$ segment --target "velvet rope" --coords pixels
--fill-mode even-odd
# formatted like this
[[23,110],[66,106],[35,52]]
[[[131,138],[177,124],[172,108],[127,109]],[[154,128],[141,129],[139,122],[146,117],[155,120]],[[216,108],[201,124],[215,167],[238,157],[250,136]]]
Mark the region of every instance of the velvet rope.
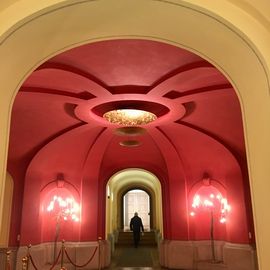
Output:
[[35,264],[31,255],[29,255],[30,260],[35,270],[39,270],[38,269]]
[[[54,262],[52,266],[49,270],[53,270],[54,266],[55,267],[59,260],[60,256],[62,252],[62,248],[59,252],[55,262]],[[35,270],[39,270],[38,269],[33,259],[31,254],[29,254],[29,258]]]
[[55,267],[58,262],[60,258],[61,252],[62,254],[62,250],[61,248],[56,259],[52,266],[49,270],[51,270]]
[[66,250],[65,248],[65,253],[70,263],[74,266],[80,268],[84,267],[89,264],[92,260],[96,252],[98,247],[96,247],[92,255],[88,261],[84,264],[80,265],[78,265],[73,262],[72,261]]

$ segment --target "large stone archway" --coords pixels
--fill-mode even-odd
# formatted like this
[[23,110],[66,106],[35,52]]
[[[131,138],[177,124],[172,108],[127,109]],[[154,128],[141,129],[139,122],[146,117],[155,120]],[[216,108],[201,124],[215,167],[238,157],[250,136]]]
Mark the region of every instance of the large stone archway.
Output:
[[1,175],[0,190],[0,213],[3,217],[3,204],[10,115],[14,98],[20,86],[27,76],[39,65],[47,59],[56,54],[69,48],[96,40],[132,37],[156,40],[161,40],[190,50],[205,58],[212,63],[226,75],[237,91],[242,106],[250,179],[260,269],[268,269],[270,264],[267,248],[268,248],[270,215],[265,206],[270,203],[268,194],[270,173],[268,169],[269,143],[270,129],[268,124],[270,112],[268,76],[269,72],[270,56],[268,49],[270,35],[265,26],[263,17],[253,16],[252,10],[233,5],[233,1],[216,4],[203,4],[198,1],[152,1],[146,0],[140,1],[126,0],[110,1],[44,1],[40,2],[26,1],[9,1],[10,5],[0,13],[0,19],[6,23],[1,24],[1,45],[0,49],[1,61],[0,65],[2,90],[0,96],[0,125],[2,132],[0,148]]

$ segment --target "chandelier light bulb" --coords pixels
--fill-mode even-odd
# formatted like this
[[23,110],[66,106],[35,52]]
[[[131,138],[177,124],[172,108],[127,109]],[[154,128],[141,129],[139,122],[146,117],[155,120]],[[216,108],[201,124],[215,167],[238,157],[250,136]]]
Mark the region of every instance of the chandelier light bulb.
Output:
[[157,119],[157,116],[153,113],[147,111],[135,109],[117,109],[119,110],[114,110],[106,112],[103,116],[104,119],[111,123],[116,124],[128,126],[132,126],[143,125],[147,124]]
[[49,204],[46,209],[47,209],[48,212],[52,212],[59,218],[61,218],[66,221],[70,219],[71,220],[78,222],[79,222],[79,218],[77,214],[79,214],[80,210],[80,205],[73,199],[75,198],[70,197],[63,199],[62,197],[58,196],[54,196],[49,203]]
[[225,223],[226,222],[226,218],[222,217],[220,220],[220,223]]
[[228,200],[221,195],[217,189],[216,192],[211,191],[213,192],[207,194],[207,191],[202,192],[199,191],[194,195],[191,206],[195,210],[191,212],[190,213],[191,216],[195,216],[195,212],[200,211],[204,211],[209,210],[207,211],[212,211],[219,214],[220,216],[220,220],[219,218],[220,223],[226,223],[227,221],[226,217],[228,213],[231,209],[231,207],[228,203]]

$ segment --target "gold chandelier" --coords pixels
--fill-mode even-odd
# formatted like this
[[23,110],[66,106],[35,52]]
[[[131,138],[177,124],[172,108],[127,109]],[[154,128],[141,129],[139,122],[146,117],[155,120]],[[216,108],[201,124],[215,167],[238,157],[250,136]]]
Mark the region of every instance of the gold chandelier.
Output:
[[119,110],[114,110],[106,112],[103,116],[103,118],[104,118],[111,123],[116,124],[128,126],[132,126],[143,125],[150,123],[157,119],[156,115],[150,112],[142,110],[134,109],[117,109]]

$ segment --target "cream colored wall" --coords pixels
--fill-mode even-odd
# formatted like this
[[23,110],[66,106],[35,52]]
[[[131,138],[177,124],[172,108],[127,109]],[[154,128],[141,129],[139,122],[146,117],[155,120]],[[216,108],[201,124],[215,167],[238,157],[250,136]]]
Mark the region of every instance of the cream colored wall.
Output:
[[[268,0],[260,0],[255,2],[254,0],[223,0],[217,1],[207,0],[203,1],[199,0],[189,0],[183,1],[189,3],[193,7],[203,12],[204,12],[218,20],[224,24],[247,42],[247,43],[251,48],[260,58],[269,76],[269,72],[270,54],[269,50],[270,38],[270,4]],[[173,2],[181,2],[177,0]]]
[[11,212],[12,205],[13,189],[13,180],[11,176],[7,172],[6,177],[4,192],[3,209],[4,209],[2,218],[0,236],[0,247],[4,247],[4,248],[8,247],[9,235],[10,228]]
[[253,1],[234,1],[190,0],[186,1],[176,0],[167,1],[141,0],[111,0],[81,1],[48,1],[23,0],[15,2],[4,10],[0,10],[0,83],[1,87],[0,96],[0,126],[1,130],[0,161],[0,219],[3,215],[3,201],[10,114],[14,97],[24,79],[35,67],[48,58],[64,50],[81,44],[103,39],[120,38],[139,38],[159,40],[188,49],[202,56],[219,68],[230,80],[237,91],[242,107],[252,196],[260,270],[266,270],[270,269],[270,261],[268,244],[270,240],[270,214],[267,207],[270,203],[269,191],[270,187],[270,174],[268,160],[270,153],[269,141],[270,135],[269,116],[270,118],[269,85],[268,81],[270,61],[270,35],[269,30],[266,26],[269,20],[268,12],[270,4],[263,0]]

